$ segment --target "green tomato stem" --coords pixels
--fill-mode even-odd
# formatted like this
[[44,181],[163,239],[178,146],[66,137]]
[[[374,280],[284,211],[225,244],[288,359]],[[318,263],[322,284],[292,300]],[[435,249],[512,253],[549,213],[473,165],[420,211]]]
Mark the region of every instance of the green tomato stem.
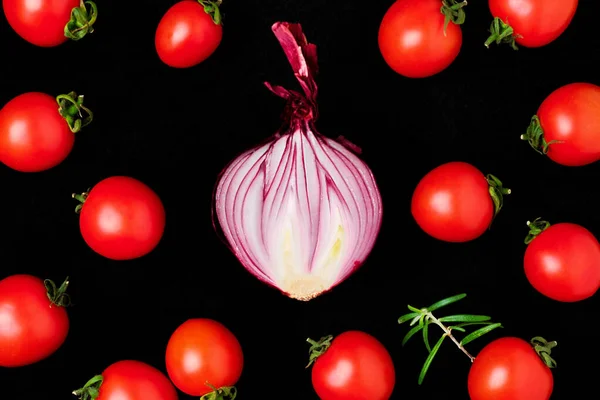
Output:
[[527,225],[529,228],[529,232],[524,241],[524,243],[528,245],[530,243],[541,233],[552,225],[549,222],[541,220],[540,218],[536,218],[533,222],[527,221]]
[[219,6],[220,6],[223,0],[198,0],[199,4],[203,7],[205,12],[210,15],[213,21],[217,25],[222,25],[222,17]]
[[305,368],[310,367],[316,360],[319,357],[326,352],[331,345],[333,338],[332,334],[327,336],[323,337],[318,341],[315,341],[309,338],[305,339],[311,346],[309,350],[309,362]]
[[69,277],[67,276],[64,282],[57,288],[56,284],[52,280],[48,279],[44,280],[44,285],[47,292],[47,296],[51,303],[50,308],[53,305],[61,307],[67,307],[71,305],[71,301],[70,296],[66,293],[69,283]]
[[237,395],[237,389],[233,386],[222,387],[218,389],[209,383],[207,381],[206,385],[213,389],[213,391],[202,396],[199,400],[234,400]]
[[96,400],[99,395],[99,391],[103,381],[103,375],[96,375],[89,380],[83,387],[72,392],[72,394],[80,400]]
[[58,110],[60,114],[66,121],[72,133],[78,133],[82,128],[90,124],[93,119],[93,114],[91,110],[83,105],[84,97],[83,95],[78,95],[73,91],[67,94],[62,94],[56,97],[57,102],[59,107]]
[[557,364],[555,360],[550,356],[552,349],[557,346],[558,343],[555,341],[550,342],[546,341],[543,337],[538,336],[531,339],[530,343],[531,343],[534,349],[548,368],[556,368]]
[[98,10],[96,4],[92,1],[80,0],[80,5],[72,9],[71,14],[71,18],[64,28],[64,35],[68,38],[77,41],[85,37],[88,33],[90,34],[94,32],[93,24],[96,22]]
[[460,25],[464,23],[466,18],[466,15],[463,8],[468,4],[466,0],[459,2],[456,0],[443,0],[442,5],[440,11],[444,16],[444,36],[446,36],[447,28],[450,22],[451,22],[457,25]]
[[490,31],[490,35],[484,44],[488,48],[494,41],[497,45],[504,44],[509,44],[514,50],[518,50],[515,39],[523,36],[515,34],[513,28],[497,17],[495,17],[491,24],[489,31]]
[[79,214],[84,204],[88,197],[91,190],[89,187],[87,191],[80,194],[74,193],[72,193],[72,198],[77,200],[80,203],[76,206],[75,210],[75,214]]

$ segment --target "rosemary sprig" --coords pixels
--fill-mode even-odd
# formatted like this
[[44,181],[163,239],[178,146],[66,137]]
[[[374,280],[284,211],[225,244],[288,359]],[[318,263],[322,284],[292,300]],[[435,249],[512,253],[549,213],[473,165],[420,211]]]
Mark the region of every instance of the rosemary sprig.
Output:
[[[454,303],[466,297],[466,294],[460,294],[439,301],[426,308],[419,309],[409,305],[408,308],[411,312],[402,316],[398,320],[399,325],[409,321],[412,327],[403,339],[402,344],[404,346],[410,338],[421,331],[425,345],[429,353],[419,375],[418,384],[421,385],[430,366],[434,358],[445,339],[449,338],[472,362],[476,359],[463,347],[465,345],[497,328],[501,328],[502,324],[490,322],[490,317],[481,315],[461,314],[436,318],[432,312],[450,304]],[[444,333],[432,348],[429,339],[429,324],[434,324],[441,328]],[[452,334],[452,331],[458,331],[466,334],[467,328],[472,326],[481,326],[481,327],[469,333],[460,341]],[[445,326],[444,323],[453,323]]]

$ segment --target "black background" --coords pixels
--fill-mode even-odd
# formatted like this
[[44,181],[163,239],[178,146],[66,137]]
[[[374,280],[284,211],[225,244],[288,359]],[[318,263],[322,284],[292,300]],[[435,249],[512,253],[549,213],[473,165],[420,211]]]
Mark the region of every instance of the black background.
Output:
[[[408,304],[421,307],[463,291],[469,296],[444,312],[487,314],[506,326],[466,346],[474,355],[490,340],[508,335],[529,339],[537,334],[557,342],[554,399],[575,399],[578,388],[594,392],[597,374],[594,320],[600,303],[598,296],[572,305],[555,302],[533,291],[525,278],[522,265],[527,221],[540,216],[551,222],[576,222],[600,234],[596,189],[600,164],[568,168],[539,155],[519,139],[542,100],[559,86],[578,81],[600,84],[597,25],[600,2],[581,0],[574,21],[560,38],[544,48],[513,51],[508,46],[484,48],[491,18],[486,1],[474,1],[468,6],[461,53],[448,70],[428,79],[408,79],[397,75],[384,63],[377,46],[378,26],[391,1],[305,0],[260,0],[226,1],[224,5],[224,39],[212,58],[191,69],[176,70],[160,63],[154,48],[154,32],[161,17],[175,0],[132,2],[100,0],[96,32],[82,40],[46,50],[29,44],[13,33],[2,14],[0,29],[2,48],[0,104],[31,90],[55,95],[76,89],[95,113],[94,123],[78,133],[73,153],[59,166],[44,173],[26,174],[0,167],[2,197],[0,277],[24,272],[58,281],[71,276],[70,334],[64,345],[50,358],[29,367],[0,370],[1,391],[11,399],[69,399],[70,393],[112,363],[124,359],[138,359],[165,371],[164,351],[171,332],[188,318],[205,317],[221,321],[238,336],[245,353],[245,368],[238,386],[242,399],[316,399],[305,365],[308,357],[306,339],[357,329],[366,331],[382,341],[394,358],[398,378],[393,399],[442,395],[458,399],[468,398],[466,383],[470,362],[457,348],[446,342],[420,388],[416,378],[427,353],[418,336],[402,349],[400,343],[408,327],[396,323]],[[214,234],[210,217],[211,195],[219,171],[236,155],[277,131],[284,102],[263,87],[264,80],[297,90],[293,73],[270,27],[276,21],[301,22],[309,41],[319,46],[320,132],[331,137],[343,135],[360,147],[378,182],[384,201],[384,222],[376,245],[363,268],[333,291],[307,303],[287,298],[250,276]],[[95,254],[81,239],[72,192],[81,192],[110,175],[129,175],[146,183],[161,196],[167,211],[167,226],[163,240],[152,254],[134,261],[114,262]],[[445,244],[422,233],[410,215],[411,193],[421,177],[437,165],[454,160],[465,161],[499,177],[513,192],[491,230],[469,244]]]

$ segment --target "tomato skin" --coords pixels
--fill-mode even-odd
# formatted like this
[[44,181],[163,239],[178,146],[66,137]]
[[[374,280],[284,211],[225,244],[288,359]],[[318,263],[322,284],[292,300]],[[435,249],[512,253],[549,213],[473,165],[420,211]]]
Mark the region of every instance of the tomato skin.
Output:
[[505,337],[493,341],[483,348],[474,361],[468,374],[468,390],[471,400],[549,400],[553,390],[553,376],[551,371],[545,364],[529,343],[519,338],[513,337]]
[[379,29],[378,40],[380,51],[386,63],[398,74],[411,78],[422,78],[434,75],[444,70],[455,60],[459,53],[462,45],[462,32],[459,26],[451,22],[447,25],[446,34],[444,36],[444,16],[441,12],[442,1],[438,0],[398,0],[393,3],[384,16]]
[[524,258],[524,267],[526,276],[531,285],[540,293],[554,300],[565,302],[573,302],[586,299],[594,295],[600,286],[600,245],[592,233],[580,225],[569,223],[558,223],[547,228],[531,241],[526,250]]
[[374,337],[366,333],[358,331],[347,331],[334,338],[329,348],[320,356],[316,360],[312,368],[312,384],[317,394],[321,400],[389,400],[393,392],[395,384],[395,368],[391,357],[386,348]]
[[69,22],[72,9],[79,6],[79,0],[42,0],[34,2],[26,0],[3,0],[3,9],[6,17],[9,24],[17,34],[30,43],[42,47],[52,47],[57,46],[69,40],[64,34],[65,25]]
[[582,166],[598,161],[600,157],[600,87],[589,83],[572,83],[558,88],[545,99],[540,106],[537,114],[547,143],[557,140],[562,143],[550,143],[547,155],[550,159],[564,166]]
[[202,396],[214,390],[205,384],[207,382],[218,389],[222,387],[234,386],[241,376],[244,363],[244,358],[241,345],[233,333],[222,324],[210,319],[198,318],[188,320],[179,326],[170,337],[166,350],[166,364],[167,372],[171,380],[178,389],[191,396]]
[[489,6],[491,13],[494,17],[498,17],[504,22],[512,27],[515,34],[522,36],[515,38],[516,43],[526,47],[533,48],[544,46],[555,40],[567,29],[575,14],[578,4],[578,0],[489,0]]
[[489,185],[483,173],[473,166],[464,162],[450,162],[436,167],[423,177],[414,191],[411,203],[411,211],[414,218],[421,229],[431,236],[439,240],[450,242],[465,242],[473,240],[482,235],[488,228],[492,221],[494,213],[494,207],[492,199],[489,193]]
[[0,367],[17,367],[29,365],[47,358],[59,349],[66,340],[70,326],[67,312],[63,307],[52,304],[47,296],[47,291],[42,280],[34,276],[19,273],[0,280]]
[[58,104],[54,98],[47,94],[36,92],[30,92],[19,95],[8,102],[0,111],[0,161],[12,169],[22,172],[39,172],[47,170],[56,166],[66,159],[74,146],[75,136],[70,130],[68,124],[58,111]]
[[165,375],[157,369],[143,362],[132,360],[124,360],[112,364],[102,372],[103,380],[99,390],[99,395],[96,400],[111,400],[115,399],[124,400],[177,400],[178,396],[175,388]]
[[129,260],[144,256],[149,253],[157,246],[161,239],[165,228],[165,209],[158,195],[145,184],[131,177],[119,176],[114,176],[102,180],[92,188],[80,211],[80,230],[84,240],[96,253],[113,260]]
[[186,68],[194,66],[204,61],[216,51],[222,41],[222,26],[215,24],[210,15],[204,11],[204,7],[194,0],[184,0],[175,4],[165,13],[158,25],[155,36],[155,47],[159,57],[165,64],[175,68]]

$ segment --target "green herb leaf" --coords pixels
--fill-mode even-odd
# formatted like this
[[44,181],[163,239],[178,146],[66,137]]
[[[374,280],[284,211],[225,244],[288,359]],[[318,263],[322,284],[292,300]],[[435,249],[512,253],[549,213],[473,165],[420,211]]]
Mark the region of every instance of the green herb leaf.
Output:
[[456,330],[461,332],[465,332],[467,331],[463,328],[457,325],[455,326],[449,326],[448,329],[452,330]]
[[421,385],[434,357],[439,349],[443,342],[446,337],[446,335],[442,335],[431,351],[428,356],[423,366],[419,376],[418,383],[420,385]]
[[463,315],[458,315],[448,316],[439,318],[437,319],[441,322],[476,322],[487,321],[491,319],[492,318],[488,316],[474,315],[469,315],[465,314]]
[[412,321],[411,321],[409,325],[412,326],[416,324],[416,323],[420,321],[421,317],[421,315],[418,315],[414,317]]
[[404,323],[413,318],[420,315],[420,314],[415,312],[411,312],[402,316],[398,319],[398,324],[400,324]]
[[402,341],[402,346],[404,346],[408,340],[422,329],[422,327],[417,325],[418,326],[413,327],[405,336]]
[[438,301],[426,309],[431,312],[440,308],[461,300],[466,297],[466,294],[459,294],[454,296]]
[[461,340],[460,344],[465,345],[493,330],[502,327],[500,323],[496,323],[494,324],[488,325],[481,328],[471,333]]
[[409,310],[420,314],[423,312],[421,310],[414,307],[410,305],[407,306]]
[[457,325],[452,328],[460,327],[463,327],[475,325],[489,325],[494,323],[492,322],[481,321],[479,322],[470,322],[457,324]]
[[424,325],[422,330],[424,342],[427,349],[429,353],[432,351],[430,345],[428,335],[428,331],[429,321],[426,321]]

